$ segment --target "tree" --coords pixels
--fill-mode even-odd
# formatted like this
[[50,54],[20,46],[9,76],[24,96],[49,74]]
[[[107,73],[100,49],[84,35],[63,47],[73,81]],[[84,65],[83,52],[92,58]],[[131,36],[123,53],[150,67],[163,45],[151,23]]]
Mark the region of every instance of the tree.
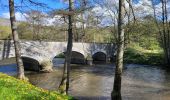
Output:
[[167,4],[167,0],[161,0],[162,6],[162,29],[163,27],[162,34],[162,42],[163,46],[162,44],[164,50],[165,64],[169,65],[170,63],[170,31],[169,26],[170,28],[169,24],[168,19],[168,15],[167,11],[168,13],[167,8],[168,10],[167,6],[168,2]]
[[[72,29],[73,27],[72,22],[73,24],[72,16],[74,15],[70,14],[68,16],[68,22],[69,20],[68,27],[68,37],[67,50],[65,60],[63,73],[62,80],[59,86],[59,91],[64,94],[68,94],[69,84],[70,70],[71,55],[73,42],[73,36]],[[72,12],[73,10],[73,2],[74,4],[73,0],[69,0],[69,12]]]
[[26,15],[27,22],[29,22],[29,24],[30,24],[33,35],[31,36],[33,36],[33,40],[35,40],[39,39],[40,36],[39,36],[42,29],[41,27],[43,26],[44,22],[45,15],[41,12],[40,11],[32,10],[27,12],[26,13],[27,17]]
[[112,100],[119,100],[123,99],[121,97],[121,82],[123,63],[124,46],[124,26],[123,28],[124,20],[123,22],[124,18],[124,0],[119,0],[119,13],[118,17],[119,15],[118,20],[118,48],[116,58],[116,63],[115,76],[114,80],[113,91],[112,90],[111,96]]
[[11,25],[12,35],[14,43],[15,51],[16,60],[18,71],[18,78],[23,80],[27,79],[26,78],[24,74],[24,68],[23,63],[21,57],[20,48],[19,39],[17,31],[17,28],[15,16],[14,4],[14,0],[9,0],[9,5],[10,19]]
[[155,22],[158,28],[160,37],[160,43],[163,49],[164,53],[164,61],[166,65],[170,65],[170,21],[168,21],[169,17],[168,19],[168,0],[160,0],[162,6],[161,9],[162,7],[161,11],[162,13],[160,16],[159,13],[157,14],[155,5],[154,4],[154,0],[152,0],[152,4],[154,12]]

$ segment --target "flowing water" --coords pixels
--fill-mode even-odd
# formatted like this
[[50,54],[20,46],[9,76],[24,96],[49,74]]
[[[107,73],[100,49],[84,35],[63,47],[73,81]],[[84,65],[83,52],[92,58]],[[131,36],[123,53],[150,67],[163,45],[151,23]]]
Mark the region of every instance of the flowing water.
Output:
[[[122,78],[122,96],[123,100],[170,100],[170,71],[168,71],[162,68],[156,66],[138,65],[132,64],[128,64],[124,70]],[[114,77],[114,71],[115,67],[114,64],[96,64],[92,66],[82,65],[72,65],[71,68],[70,91],[69,89],[70,96],[71,95],[81,100],[110,100],[110,94],[112,90]],[[26,75],[29,79],[31,83],[39,87],[46,89],[52,90],[56,90],[61,80],[63,64],[63,59],[54,59],[54,67],[55,71],[51,73],[44,73],[32,72],[26,71]],[[14,64],[3,65],[4,63],[5,62],[0,62],[0,72],[2,72],[15,76],[16,74],[16,65]]]

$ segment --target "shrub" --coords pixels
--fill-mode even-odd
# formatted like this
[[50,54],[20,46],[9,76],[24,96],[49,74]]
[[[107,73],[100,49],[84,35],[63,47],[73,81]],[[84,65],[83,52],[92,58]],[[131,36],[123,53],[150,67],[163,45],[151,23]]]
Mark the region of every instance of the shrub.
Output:
[[155,65],[159,65],[163,64],[163,58],[162,53],[158,52],[159,53],[149,52],[143,52],[142,49],[140,51],[133,48],[127,48],[125,51],[124,58],[124,62],[127,63],[131,63],[144,64]]
[[65,58],[65,54],[63,53],[61,53],[59,54],[54,58]]

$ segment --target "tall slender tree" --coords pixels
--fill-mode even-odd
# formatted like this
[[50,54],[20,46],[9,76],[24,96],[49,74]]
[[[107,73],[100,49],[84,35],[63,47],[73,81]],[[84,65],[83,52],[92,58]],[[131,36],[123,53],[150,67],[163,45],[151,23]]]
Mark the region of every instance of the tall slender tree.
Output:
[[[72,33],[73,24],[72,26],[73,22],[72,18],[73,14],[71,13],[69,14],[68,15],[68,22],[69,20],[68,27],[68,37],[67,50],[65,60],[63,73],[62,80],[59,86],[59,91],[64,94],[68,94],[69,84],[70,70],[71,55],[73,42],[73,31]],[[73,4],[74,4],[73,0],[69,0],[69,12],[73,12]]]
[[168,5],[168,0],[161,0],[162,8],[162,23],[163,31],[162,29],[163,39],[162,43],[163,45],[164,53],[165,63],[166,65],[170,65],[170,39],[169,41],[170,37],[170,32],[168,18],[168,10],[167,3]]
[[124,26],[123,28],[124,20],[123,22],[124,18],[124,12],[125,14],[124,7],[125,9],[124,4],[125,1],[123,0],[119,0],[119,13],[118,17],[119,15],[118,22],[118,49],[116,59],[116,63],[115,76],[114,81],[113,90],[111,94],[111,96],[112,100],[122,100],[121,95],[121,82],[122,76],[123,62],[124,46]]
[[19,39],[17,31],[17,27],[16,23],[15,14],[14,4],[14,0],[9,0],[9,7],[10,17],[11,27],[13,40],[15,49],[15,53],[17,66],[18,70],[18,78],[23,80],[27,79],[26,78],[24,74],[24,68],[23,63],[21,57],[20,48]]
[[[154,5],[155,0],[152,0],[152,4],[154,12],[154,14],[155,22],[158,28],[160,37],[160,43],[163,49],[164,53],[164,62],[168,67],[170,64],[170,21],[167,20],[169,19],[168,16],[169,18],[168,13],[168,2],[170,1],[166,0],[160,0],[161,6],[161,10],[162,14],[161,15],[157,14],[155,4]],[[160,19],[158,17],[162,18],[160,22]]]

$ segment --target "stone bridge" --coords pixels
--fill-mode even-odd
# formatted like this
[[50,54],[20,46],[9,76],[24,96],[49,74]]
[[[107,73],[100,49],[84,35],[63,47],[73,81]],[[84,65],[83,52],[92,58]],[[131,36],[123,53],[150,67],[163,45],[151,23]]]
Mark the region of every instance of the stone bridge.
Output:
[[[23,60],[23,62],[32,63],[32,62],[36,62],[39,64],[37,65],[42,65],[43,62],[48,61],[52,62],[53,59],[58,55],[62,53],[66,52],[67,42],[54,42],[36,41],[26,41],[22,40],[21,42],[20,40],[21,48],[21,53]],[[101,43],[85,43],[75,42],[74,44],[73,42],[72,53],[72,62],[79,63],[85,62],[88,60],[103,60],[105,61],[109,59],[113,56],[115,50],[115,46],[113,44]],[[0,60],[9,58],[14,57],[15,57],[15,52],[13,42],[12,40],[0,40]],[[36,67],[35,64],[34,67]],[[32,66],[31,64],[30,66]]]

